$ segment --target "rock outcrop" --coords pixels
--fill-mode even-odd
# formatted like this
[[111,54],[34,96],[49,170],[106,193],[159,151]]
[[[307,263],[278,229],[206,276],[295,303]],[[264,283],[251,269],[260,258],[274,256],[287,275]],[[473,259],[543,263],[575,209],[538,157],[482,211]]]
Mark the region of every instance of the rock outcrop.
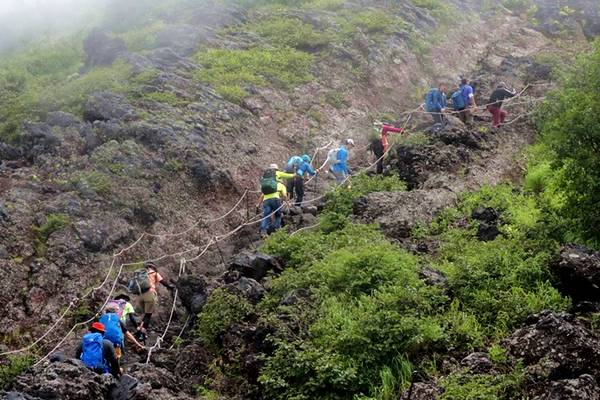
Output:
[[560,290],[567,295],[571,296],[575,301],[585,301],[600,302],[600,253],[586,248],[579,245],[568,245],[562,248],[559,258],[551,264],[551,268],[558,277],[560,281]]
[[354,214],[362,221],[368,223],[378,223],[387,236],[397,239],[407,238],[415,226],[431,222],[443,209],[456,205],[457,195],[447,189],[433,189],[431,190],[416,190],[405,192],[379,192],[370,194],[357,199],[354,204]]

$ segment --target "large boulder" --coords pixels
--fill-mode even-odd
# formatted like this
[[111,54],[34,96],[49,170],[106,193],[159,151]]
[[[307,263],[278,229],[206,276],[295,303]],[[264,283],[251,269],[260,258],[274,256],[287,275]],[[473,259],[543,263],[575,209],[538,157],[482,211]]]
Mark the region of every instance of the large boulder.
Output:
[[32,161],[39,156],[45,154],[52,153],[60,143],[59,139],[54,134],[50,126],[43,123],[24,122],[22,127],[21,142],[23,152],[26,158]]
[[236,257],[229,267],[230,271],[239,271],[241,275],[259,281],[265,277],[268,272],[281,272],[282,268],[275,258],[264,254],[258,253],[243,252],[243,253]]
[[[523,364],[526,368],[528,389],[534,395],[540,395],[552,390],[555,381],[560,386],[564,386],[565,382],[560,382],[566,379],[586,379],[581,376],[588,374],[598,379],[600,375],[600,340],[578,319],[571,314],[557,313],[546,311],[528,318],[525,326],[515,332],[502,343],[512,357],[522,360]],[[538,397],[545,399],[549,397]]]
[[407,192],[377,192],[361,197],[354,202],[354,214],[364,222],[370,223],[377,222],[387,236],[398,239],[409,237],[412,229],[419,224],[428,224],[446,208],[456,205],[457,195],[447,189],[433,189],[431,190],[415,190]]
[[255,280],[251,278],[242,277],[234,282],[230,283],[225,286],[228,290],[245,298],[253,304],[257,304],[260,300],[265,294],[266,290],[260,283]]
[[63,362],[52,363],[47,366],[42,365],[31,369],[16,378],[11,388],[15,392],[35,398],[48,399],[105,399],[115,382],[111,375],[98,375],[87,368],[78,360],[68,359]]
[[600,389],[596,380],[591,375],[585,374],[575,378],[562,380],[551,382],[544,392],[533,399],[534,400],[600,400]]
[[443,393],[443,388],[433,383],[418,382],[413,384],[412,388],[405,391],[400,398],[400,400],[435,400],[439,398]]
[[188,275],[180,277],[177,283],[178,294],[184,307],[191,313],[195,315],[201,311],[208,298],[207,287],[207,281],[203,276],[195,275]]
[[90,69],[95,66],[110,65],[119,57],[127,53],[127,47],[125,43],[122,39],[108,36],[107,34],[95,28],[86,38],[83,44],[85,55],[85,64],[84,71]]
[[124,97],[110,92],[98,92],[89,96],[84,106],[83,115],[84,119],[89,122],[115,120],[130,120],[135,118],[136,114],[134,110]]
[[600,253],[594,251],[578,245],[567,245],[561,250],[559,258],[555,262],[551,264],[551,268],[560,280],[560,285],[559,289],[565,294],[569,295],[576,301],[600,301]]

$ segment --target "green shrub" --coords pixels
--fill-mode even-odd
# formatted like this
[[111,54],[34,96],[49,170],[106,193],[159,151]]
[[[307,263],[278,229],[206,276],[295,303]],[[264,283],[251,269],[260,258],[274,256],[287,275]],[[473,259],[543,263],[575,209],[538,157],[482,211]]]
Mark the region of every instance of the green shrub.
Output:
[[195,74],[196,79],[214,85],[217,91],[226,97],[238,101],[247,96],[246,85],[252,85],[263,87],[273,85],[280,88],[289,89],[309,81],[312,77],[309,71],[313,61],[313,56],[290,48],[270,49],[253,48],[246,50],[213,49],[198,53],[194,58],[205,67]]
[[381,191],[401,191],[406,190],[406,184],[400,180],[397,176],[384,176],[378,175],[370,177],[364,174],[361,174],[351,178],[351,185],[338,188],[334,191],[327,193],[327,211],[347,215],[351,214],[354,200],[369,193]]
[[8,358],[8,360],[0,365],[0,390],[3,390],[7,389],[9,384],[19,375],[32,365],[33,365],[35,360],[33,356],[27,355],[21,355]]
[[466,371],[456,372],[452,373],[447,377],[442,380],[441,385],[445,390],[439,400],[489,400],[518,399],[523,398],[522,387],[524,379],[524,373],[521,367],[518,367],[513,370],[500,374],[472,374]]
[[50,236],[55,232],[65,228],[70,224],[68,216],[61,214],[50,214],[46,217],[46,221],[41,225],[33,228],[34,236],[34,247],[38,256],[43,256],[45,252],[47,242]]
[[174,93],[170,92],[151,92],[146,94],[141,97],[144,99],[161,103],[167,104],[174,107],[186,106],[189,102],[181,98]]
[[217,288],[211,294],[207,302],[199,314],[195,329],[195,334],[204,344],[213,348],[217,348],[217,341],[220,335],[232,324],[238,322],[242,322],[245,318],[252,310],[252,306],[244,299],[221,288]]
[[315,50],[326,46],[333,40],[333,36],[330,32],[318,31],[310,24],[304,22],[298,18],[286,17],[273,17],[254,24],[245,25],[245,29],[257,33],[274,45],[280,47],[290,47],[302,50]]
[[98,194],[104,194],[109,192],[111,184],[110,178],[105,174],[101,172],[96,171],[80,172],[70,180],[70,184],[74,187],[81,192],[88,190],[90,190]]
[[337,109],[341,109],[349,105],[348,101],[345,99],[345,95],[344,91],[340,90],[330,90],[325,96],[325,101],[329,104]]
[[594,50],[578,59],[572,71],[564,74],[559,88],[548,95],[538,117],[541,142],[547,149],[546,160],[552,167],[551,178],[544,183],[556,190],[552,194],[564,199],[564,207],[556,211],[561,217],[570,220],[571,230],[579,232],[580,239],[589,241],[593,245],[599,245],[600,225],[600,210],[597,206],[600,202],[600,136],[597,128],[600,124],[600,101],[594,94],[600,85],[600,43],[595,43]]
[[122,33],[115,35],[123,40],[127,46],[128,50],[132,52],[137,52],[154,49],[157,45],[156,41],[156,37],[158,33],[166,28],[166,24],[161,19],[155,22],[138,28],[134,28]]

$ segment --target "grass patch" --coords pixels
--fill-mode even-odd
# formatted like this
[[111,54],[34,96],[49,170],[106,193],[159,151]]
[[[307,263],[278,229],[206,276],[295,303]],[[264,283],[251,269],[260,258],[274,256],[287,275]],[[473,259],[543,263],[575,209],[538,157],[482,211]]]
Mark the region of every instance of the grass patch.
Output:
[[258,33],[262,37],[269,41],[273,45],[279,47],[291,47],[301,50],[314,51],[325,47],[331,43],[335,36],[330,32],[317,30],[310,24],[304,22],[298,18],[277,16],[272,18],[266,19],[254,24],[248,24],[244,26],[245,30]]
[[170,92],[153,92],[142,95],[142,99],[152,101],[169,105],[175,107],[179,107],[187,105],[189,102],[186,100],[181,98],[174,93]]
[[6,390],[10,384],[13,380],[31,366],[32,366],[35,361],[34,357],[30,355],[21,355],[19,356],[9,357],[7,361],[0,366],[0,390]]
[[81,193],[84,194],[91,191],[97,194],[105,194],[109,192],[111,184],[110,178],[104,173],[97,171],[88,171],[79,173],[70,180],[70,184]]
[[285,89],[289,89],[311,80],[310,68],[313,62],[313,57],[309,54],[290,48],[270,49],[255,48],[246,50],[213,49],[198,53],[194,58],[205,67],[194,75],[197,80],[209,83],[215,86],[216,90],[228,99],[238,101],[248,96],[246,87],[250,85],[261,87],[273,86]]
[[45,254],[47,242],[50,236],[55,232],[66,228],[70,223],[68,216],[61,214],[51,214],[46,217],[46,221],[41,225],[33,228],[34,236],[34,247],[36,254],[40,257]]

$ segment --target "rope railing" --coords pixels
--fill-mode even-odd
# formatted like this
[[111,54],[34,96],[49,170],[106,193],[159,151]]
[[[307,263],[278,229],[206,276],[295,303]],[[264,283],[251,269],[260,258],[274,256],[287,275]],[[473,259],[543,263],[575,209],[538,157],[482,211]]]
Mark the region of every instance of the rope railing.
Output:
[[[285,202],[281,206],[266,216],[259,214],[225,233],[214,237],[209,240],[200,253],[189,259],[182,258],[187,254],[200,250],[199,246],[169,254],[164,254],[151,259],[125,263],[120,264],[117,274],[112,283],[110,291],[93,317],[85,321],[74,324],[61,340],[48,352],[36,362],[36,366],[44,361],[61,346],[76,329],[87,325],[95,320],[100,314],[114,293],[118,280],[122,274],[124,267],[147,262],[154,262],[173,257],[181,257],[178,278],[184,273],[186,264],[197,260],[207,253],[211,247],[233,236],[245,227],[255,225],[271,217],[284,208]],[[108,282],[116,263],[116,260],[130,250],[134,248],[146,237],[158,238],[177,237],[187,234],[203,224],[210,224],[218,222],[226,218],[236,210],[250,193],[260,193],[260,191],[252,191],[247,189],[230,210],[216,218],[208,220],[197,220],[192,225],[180,232],[155,234],[144,232],[131,244],[112,256],[112,260],[108,270],[100,285],[90,289],[83,296],[74,298],[53,324],[36,340],[25,347],[0,353],[0,357],[25,352],[31,350],[49,336],[66,317],[69,313],[78,303],[104,287]],[[347,176],[341,184],[314,198],[301,202],[301,206],[313,203],[325,198],[329,192],[334,191],[345,184],[350,178],[366,171],[373,167],[387,155],[391,148],[389,147],[384,154],[372,163],[356,172]],[[174,315],[178,293],[176,288],[174,298],[166,328],[149,351],[146,363],[150,361],[151,353],[159,347],[166,337]],[[531,104],[532,102],[543,101],[545,97],[533,98],[523,102],[515,102],[514,100],[522,96],[529,86],[528,86],[513,97],[504,101],[507,106],[513,106],[521,104]],[[422,111],[422,105],[408,112],[399,113],[408,117],[402,126],[404,130],[415,113],[431,113]],[[313,160],[320,151],[329,147],[334,142],[330,142],[326,145],[315,149]],[[534,112],[529,113],[518,116],[504,125],[509,125],[516,122],[525,116]],[[297,230],[290,234],[294,235],[301,231],[316,228],[319,224],[317,224]],[[471,109],[484,109],[491,104],[477,106]],[[458,111],[449,111],[450,115]],[[319,169],[324,168],[326,161]]]

